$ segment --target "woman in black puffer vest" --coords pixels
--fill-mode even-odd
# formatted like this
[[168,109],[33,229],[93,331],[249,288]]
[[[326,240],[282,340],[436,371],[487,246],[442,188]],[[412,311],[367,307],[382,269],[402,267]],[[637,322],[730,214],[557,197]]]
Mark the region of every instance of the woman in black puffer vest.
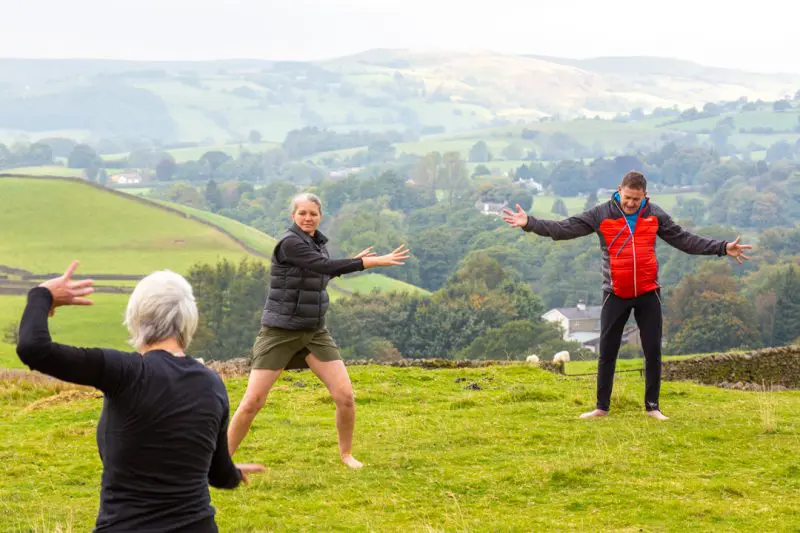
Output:
[[318,229],[322,213],[319,197],[309,193],[303,193],[292,199],[291,212],[293,223],[275,246],[272,257],[268,295],[261,321],[261,328],[253,348],[250,376],[246,392],[231,421],[228,431],[229,450],[232,456],[248,431],[254,418],[263,406],[269,391],[285,368],[310,368],[327,386],[336,405],[336,420],[342,462],[353,468],[359,468],[363,465],[352,456],[352,440],[355,418],[355,409],[351,382],[337,346],[325,326],[325,316],[329,300],[326,287],[332,277],[380,266],[402,265],[410,252],[402,245],[389,254],[378,256],[368,248],[351,259],[330,259],[326,246],[327,239]]

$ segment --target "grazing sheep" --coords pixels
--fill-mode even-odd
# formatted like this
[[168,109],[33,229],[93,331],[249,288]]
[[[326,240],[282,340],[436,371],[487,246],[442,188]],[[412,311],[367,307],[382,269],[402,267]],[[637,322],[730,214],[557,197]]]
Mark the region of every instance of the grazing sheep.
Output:
[[527,356],[526,361],[530,363],[538,363],[540,360],[538,356],[534,354],[532,354]]
[[553,360],[554,363],[565,363],[570,361],[570,355],[568,351],[560,351],[554,355]]

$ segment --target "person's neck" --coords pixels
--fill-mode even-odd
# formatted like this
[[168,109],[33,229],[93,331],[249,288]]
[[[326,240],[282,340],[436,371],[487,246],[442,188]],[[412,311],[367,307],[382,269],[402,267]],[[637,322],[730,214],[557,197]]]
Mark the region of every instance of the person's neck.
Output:
[[144,345],[141,349],[140,353],[143,354],[153,351],[160,350],[170,352],[173,356],[180,357],[186,357],[183,349],[176,339],[171,338],[148,345]]

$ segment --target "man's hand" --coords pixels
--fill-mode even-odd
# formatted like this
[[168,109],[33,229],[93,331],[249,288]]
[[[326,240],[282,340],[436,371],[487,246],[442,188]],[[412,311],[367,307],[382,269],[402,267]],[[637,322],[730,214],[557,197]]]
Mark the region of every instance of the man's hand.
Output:
[[71,277],[80,262],[73,261],[62,276],[43,282],[40,286],[48,289],[51,293],[53,297],[53,301],[49,315],[53,316],[55,312],[55,308],[64,305],[92,305],[92,301],[84,297],[94,292],[92,286],[93,280],[89,279],[78,281],[72,281]]
[[519,227],[521,228],[527,225],[528,220],[528,216],[518,203],[516,205],[516,213],[507,208],[503,209],[503,220],[513,227]]
[[743,264],[744,260],[749,260],[749,256],[745,255],[744,250],[752,249],[752,245],[743,244],[739,244],[740,236],[737,236],[736,240],[728,243],[726,247],[726,251],[727,255],[734,258],[739,264]]

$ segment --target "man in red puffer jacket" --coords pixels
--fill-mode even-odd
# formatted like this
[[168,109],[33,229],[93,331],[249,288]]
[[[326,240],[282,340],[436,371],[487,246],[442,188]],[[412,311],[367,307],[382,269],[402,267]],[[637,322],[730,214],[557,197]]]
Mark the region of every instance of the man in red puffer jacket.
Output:
[[608,415],[617,357],[625,325],[632,310],[638,326],[645,358],[645,408],[649,415],[660,420],[666,420],[659,407],[661,372],[662,312],[657,258],[655,252],[656,236],[687,254],[729,256],[734,258],[740,263],[749,258],[743,253],[750,245],[739,244],[739,238],[732,242],[711,239],[692,234],[676,224],[668,214],[650,201],[646,194],[646,178],[641,172],[631,171],[624,176],[618,190],[610,200],[583,213],[560,221],[542,220],[528,215],[517,205],[517,212],[505,209],[503,219],[512,226],[557,240],[573,239],[594,233],[598,235],[603,255],[603,301],[601,313],[601,332],[599,350],[596,409],[581,415],[581,419]]

